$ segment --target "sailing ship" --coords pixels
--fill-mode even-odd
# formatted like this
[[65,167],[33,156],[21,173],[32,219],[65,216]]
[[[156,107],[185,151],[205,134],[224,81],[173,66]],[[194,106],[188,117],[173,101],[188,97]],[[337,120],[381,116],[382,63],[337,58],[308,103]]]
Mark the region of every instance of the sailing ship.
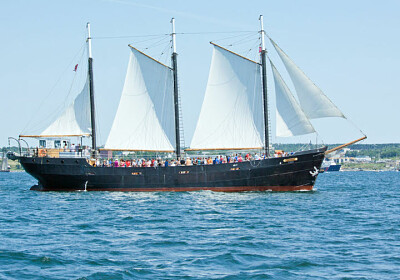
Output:
[[10,169],[8,165],[8,159],[5,152],[1,153],[3,154],[2,157],[2,162],[0,172],[10,172]]
[[[107,151],[139,151],[173,153],[181,160],[183,152],[205,151],[235,151],[262,150],[265,156],[258,160],[217,164],[213,164],[143,167],[130,167],[118,168],[93,164],[99,155],[96,143],[96,134],[90,28],[88,23],[88,76],[84,88],[62,115],[39,135],[19,135],[23,137],[51,138],[57,137],[90,136],[92,140],[90,160],[83,157],[52,157],[47,154],[30,156],[12,155],[13,159],[19,160],[24,169],[39,181],[32,189],[46,191],[191,191],[206,190],[232,192],[241,191],[312,191],[325,155],[337,148],[328,151],[326,146],[275,157],[271,155],[267,84],[267,56],[262,16],[260,16],[261,33],[260,62],[253,61],[212,42],[213,53],[205,96],[200,115],[190,147],[183,151],[181,143],[180,107],[177,74],[177,62],[175,22],[172,18],[172,66],[167,66],[132,46],[127,73],[118,109],[109,135],[103,149]],[[292,94],[272,62],[270,62],[275,83],[277,110],[277,136],[294,136],[316,132],[309,119],[329,117],[344,117],[340,110],[311,81],[278,46],[271,38],[270,40],[283,62],[293,82],[300,102]],[[367,137],[345,144],[349,145]]]

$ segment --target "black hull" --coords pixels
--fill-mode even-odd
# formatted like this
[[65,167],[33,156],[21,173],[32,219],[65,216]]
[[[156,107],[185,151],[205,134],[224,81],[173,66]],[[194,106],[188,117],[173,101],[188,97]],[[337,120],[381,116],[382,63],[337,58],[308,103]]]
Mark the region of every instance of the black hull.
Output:
[[300,152],[288,157],[272,158],[261,160],[227,164],[166,167],[134,167],[94,167],[88,164],[84,158],[58,158],[18,157],[20,163],[27,172],[38,180],[38,185],[31,188],[35,190],[48,191],[76,191],[80,190],[95,191],[191,191],[206,190],[232,192],[245,191],[289,191],[312,190],[324,157],[325,148],[304,152]]
[[341,165],[337,164],[335,165],[330,165],[325,171],[329,172],[340,171]]

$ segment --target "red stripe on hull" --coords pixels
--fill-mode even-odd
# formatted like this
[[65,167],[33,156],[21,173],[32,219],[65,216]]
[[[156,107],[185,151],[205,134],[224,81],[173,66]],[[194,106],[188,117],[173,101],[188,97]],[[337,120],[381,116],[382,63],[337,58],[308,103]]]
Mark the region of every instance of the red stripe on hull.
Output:
[[248,186],[226,187],[212,187],[208,188],[196,187],[174,188],[108,188],[94,189],[90,188],[86,191],[117,191],[121,192],[125,191],[134,192],[162,192],[167,191],[172,192],[195,191],[207,190],[219,192],[235,192],[258,191],[268,191],[279,192],[302,191],[313,191],[313,185],[306,185],[304,186]]

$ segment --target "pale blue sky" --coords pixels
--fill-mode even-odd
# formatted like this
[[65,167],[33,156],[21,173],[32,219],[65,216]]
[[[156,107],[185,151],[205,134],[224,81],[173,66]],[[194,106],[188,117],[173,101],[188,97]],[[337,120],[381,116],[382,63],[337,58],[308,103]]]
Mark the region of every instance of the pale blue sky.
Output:
[[[178,35],[177,39],[180,91],[182,98],[186,143],[190,141],[194,130],[205,90],[212,49],[207,42],[231,36],[242,35],[219,42],[238,44],[232,47],[235,51],[242,52],[257,43],[258,17],[263,13],[265,27],[268,33],[281,47],[348,117],[353,122],[369,136],[367,143],[383,143],[400,142],[400,129],[398,129],[400,97],[398,83],[400,79],[400,1],[322,1],[318,0],[246,1],[178,1],[96,0],[44,1],[2,0],[0,20],[1,44],[0,92],[1,98],[0,146],[7,145],[7,136],[17,136],[33,127],[32,120],[44,120],[58,106],[64,104],[70,88],[73,75],[73,67],[80,59],[80,50],[85,40],[86,22],[90,21],[92,26],[95,87],[100,137],[100,144],[104,144],[119,102],[129,56],[129,42],[141,48],[157,44],[157,40],[141,42],[149,37],[135,37],[112,39],[100,39],[99,37],[138,35],[166,34],[170,32],[170,18],[176,17],[176,31],[185,33],[196,32],[254,31],[244,43],[245,34],[229,34],[217,33],[193,35]],[[345,142],[361,136],[352,126],[339,121],[322,120],[315,123],[325,143]],[[169,39],[164,38],[157,47],[144,51],[168,63],[169,56],[159,56]],[[76,79],[69,96],[77,95],[83,77]],[[272,104],[274,103],[272,77],[269,71],[268,77]],[[280,62],[268,44],[271,55],[278,67]],[[252,58],[257,54],[257,47],[247,54]],[[279,68],[285,78],[284,68]],[[291,142],[300,142],[294,137]]]

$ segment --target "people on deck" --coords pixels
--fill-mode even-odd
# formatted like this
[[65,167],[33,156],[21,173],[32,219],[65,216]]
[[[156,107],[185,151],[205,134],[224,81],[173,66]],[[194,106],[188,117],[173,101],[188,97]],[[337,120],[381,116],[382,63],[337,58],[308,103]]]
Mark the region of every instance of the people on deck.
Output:
[[[193,157],[187,156],[177,159],[169,159],[160,157],[154,158],[113,158],[105,159],[99,158],[96,160],[91,159],[90,164],[97,167],[123,167],[127,168],[136,167],[151,167],[155,168],[162,167],[187,166],[206,165],[211,165],[233,163],[241,163],[247,161],[256,161],[266,159],[267,155],[264,153],[242,153],[237,153],[235,154],[204,156],[199,156]],[[296,154],[292,151],[288,152],[281,150],[276,150],[273,157],[284,157]],[[77,150],[79,147],[71,143],[71,150]],[[36,154],[39,153],[37,148]]]

